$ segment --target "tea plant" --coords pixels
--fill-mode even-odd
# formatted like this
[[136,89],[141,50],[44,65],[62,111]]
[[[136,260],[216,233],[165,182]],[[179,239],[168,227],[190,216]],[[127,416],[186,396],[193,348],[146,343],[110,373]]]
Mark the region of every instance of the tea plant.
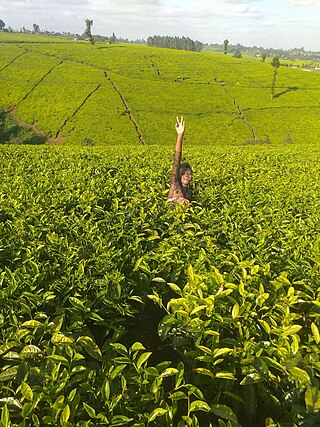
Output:
[[37,38],[26,35],[22,44],[23,35],[9,36],[1,33],[0,87],[2,95],[1,107],[13,110],[18,118],[35,126],[49,137],[73,144],[81,144],[84,138],[91,138],[99,145],[143,141],[147,144],[171,144],[172,117],[181,114],[189,118],[188,140],[193,145],[238,145],[252,138],[252,131],[256,134],[255,139],[264,140],[267,135],[273,142],[280,145],[288,131],[296,143],[305,144],[319,140],[318,112],[319,106],[319,73],[304,73],[300,70],[282,67],[277,78],[277,95],[270,100],[270,85],[273,73],[270,64],[246,58],[240,61],[222,53],[193,53],[141,46],[97,43],[94,49],[89,49],[85,43],[70,41],[61,42],[56,38]]
[[2,426],[25,426],[46,425],[79,426],[104,425],[153,426],[288,426],[317,425],[319,421],[319,244],[319,150],[310,144],[301,152],[298,144],[247,146],[204,150],[186,145],[185,155],[193,168],[195,201],[189,207],[168,205],[166,200],[173,153],[164,147],[120,146],[98,147],[41,147],[1,146],[0,231],[0,401]]

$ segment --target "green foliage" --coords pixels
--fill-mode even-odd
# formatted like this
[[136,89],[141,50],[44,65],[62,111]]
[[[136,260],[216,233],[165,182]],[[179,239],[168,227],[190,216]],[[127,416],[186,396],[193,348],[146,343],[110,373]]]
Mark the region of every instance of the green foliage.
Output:
[[275,69],[279,68],[280,66],[280,60],[278,55],[277,55],[275,56],[274,56],[271,62],[272,67]]
[[295,142],[292,139],[291,134],[288,132],[285,136],[283,143],[288,144],[292,144]]
[[[278,78],[278,92],[272,101],[268,95],[270,75],[263,64],[216,55],[194,55],[144,47],[102,45],[89,52],[85,44],[51,43],[1,45],[0,72],[3,105],[23,120],[38,127],[52,137],[64,137],[88,147],[35,147],[1,146],[0,231],[0,426],[82,426],[245,427],[281,427],[318,426],[320,417],[319,378],[320,362],[319,225],[319,149],[305,142],[318,140],[318,77],[284,69]],[[189,116],[185,155],[193,168],[195,201],[189,207],[166,203],[173,152],[158,143],[172,141],[172,118],[179,110]],[[2,111],[0,125],[2,142],[12,141],[17,128],[8,115]],[[247,141],[247,145],[226,148],[209,145],[218,139],[221,144]],[[137,145],[137,127],[151,147]],[[292,135],[295,141],[304,143],[303,153],[298,144],[289,144]],[[110,143],[102,149],[93,144]]]
[[[90,137],[99,145],[134,142],[140,143],[136,124],[146,144],[172,144],[172,118],[178,113],[184,115],[188,121],[187,143],[213,145],[236,145],[252,137],[251,128],[255,130],[258,139],[263,140],[267,134],[274,144],[281,144],[286,133],[290,133],[296,144],[317,141],[320,137],[318,124],[319,86],[320,73],[305,73],[300,70],[282,67],[277,77],[277,92],[270,100],[270,83],[278,69],[246,57],[239,61],[231,56],[220,53],[195,53],[142,46],[98,43],[95,49],[88,49],[87,43],[71,41],[61,42],[56,38],[27,35],[11,35],[1,33],[0,77],[1,107],[12,110],[18,118],[44,132],[48,137],[72,144],[81,144],[85,137]],[[234,103],[235,99],[247,118],[246,124]]]
[[150,46],[166,48],[198,52],[202,51],[204,44],[198,41],[194,41],[188,37],[157,36],[149,36],[146,43]]
[[236,50],[233,56],[235,58],[241,59],[242,57],[241,51],[240,50]]
[[85,137],[82,142],[82,145],[85,146],[91,146],[95,145],[95,143],[91,138],[87,137]]
[[87,425],[168,426],[289,427],[319,424],[319,362],[320,324],[318,206],[320,193],[319,166],[320,152],[312,146],[306,146],[303,153],[296,144],[236,147],[232,150],[186,148],[186,155],[194,170],[196,201],[188,207],[165,203],[173,153],[163,147],[76,147],[41,147],[1,146],[0,235],[2,246],[0,253],[0,407],[2,424],[16,426],[42,425],[81,426]]
[[260,145],[271,144],[271,141],[269,137],[267,135],[263,140],[261,139],[255,138],[257,139],[251,139],[244,141],[244,145]]
[[86,27],[85,32],[84,30],[83,36],[87,38],[92,47],[94,47],[93,46],[95,42],[94,37],[93,37],[91,32],[91,28],[93,25],[93,20],[86,19],[85,21]]
[[10,114],[0,109],[0,144],[6,144],[4,143],[15,144],[43,144],[47,139],[43,136],[37,135],[27,128],[18,124],[11,116]]
[[280,63],[279,56],[275,55],[277,56],[274,56],[271,62],[271,66],[272,66],[274,70],[273,81],[272,79],[271,90],[271,99],[273,99],[275,95],[275,88],[278,71],[279,66],[280,68]]
[[228,51],[228,47],[229,43],[228,39],[225,39],[223,43],[224,45],[224,54],[227,54]]
[[168,314],[160,324],[159,329],[162,339],[170,341],[186,360],[186,364],[194,373],[188,371],[194,385],[206,384],[204,395],[207,401],[213,401],[223,405],[227,404],[240,414],[243,422],[250,420],[249,425],[257,425],[270,414],[277,414],[278,419],[286,419],[296,423],[303,414],[305,398],[313,412],[318,403],[318,369],[314,364],[320,362],[315,352],[319,336],[318,328],[314,326],[310,337],[310,327],[302,325],[301,303],[311,319],[320,317],[318,307],[313,301],[319,300],[320,295],[311,289],[289,281],[284,273],[268,283],[269,270],[264,270],[253,260],[248,263],[235,262],[235,267],[241,269],[241,279],[236,283],[226,282],[230,278],[235,279],[235,271],[230,271],[224,276],[215,268],[207,275],[197,275],[192,266],[188,267],[188,283],[178,292],[179,297],[170,299],[167,305]]

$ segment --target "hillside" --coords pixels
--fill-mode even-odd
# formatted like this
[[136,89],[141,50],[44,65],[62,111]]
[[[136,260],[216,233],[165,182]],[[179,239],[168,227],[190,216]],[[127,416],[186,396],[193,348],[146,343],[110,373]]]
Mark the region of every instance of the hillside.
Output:
[[272,143],[281,143],[288,132],[295,143],[312,143],[319,140],[320,73],[309,73],[299,70],[280,67],[276,85],[276,96],[272,101],[270,88],[273,76],[273,69],[270,64],[243,59],[238,59],[219,53],[192,53],[134,45],[120,45],[96,44],[92,49],[86,42],[64,41],[42,37],[0,34],[0,89],[2,94],[0,106],[11,111],[21,121],[44,133],[53,141],[78,144],[89,138],[95,144],[135,143],[156,144],[172,143],[172,123],[176,115],[184,115],[188,122],[187,142],[193,144],[241,144],[246,140],[270,138]]

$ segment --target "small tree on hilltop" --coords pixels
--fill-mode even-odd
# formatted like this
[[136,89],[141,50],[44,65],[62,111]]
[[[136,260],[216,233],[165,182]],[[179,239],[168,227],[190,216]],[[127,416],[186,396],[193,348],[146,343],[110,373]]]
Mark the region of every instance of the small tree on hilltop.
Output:
[[234,54],[233,57],[241,59],[242,57],[241,51],[237,49]]
[[117,39],[114,32],[113,33],[112,35],[109,39],[110,43],[114,44],[115,42],[116,44]]
[[93,37],[91,32],[91,28],[93,25],[93,20],[85,19],[86,28],[83,35],[87,38],[88,38],[89,42],[93,48],[95,41]]
[[5,22],[0,19],[0,29],[1,31],[4,27],[5,29]]
[[225,39],[223,43],[224,45],[224,54],[227,54],[228,50],[228,46],[229,42],[228,39]]
[[33,31],[36,33],[40,33],[40,28],[38,24],[34,23],[33,26]]
[[277,55],[273,57],[271,64],[274,69],[273,82],[272,80],[271,91],[271,99],[275,98],[274,97],[274,95],[276,80],[278,72],[278,68],[280,67],[280,63],[279,56]]
[[262,62],[265,62],[267,56],[266,52],[263,52],[261,55]]

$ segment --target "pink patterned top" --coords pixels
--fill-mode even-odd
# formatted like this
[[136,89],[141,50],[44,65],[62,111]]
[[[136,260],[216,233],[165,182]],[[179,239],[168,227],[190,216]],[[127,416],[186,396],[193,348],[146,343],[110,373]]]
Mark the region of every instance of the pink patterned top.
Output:
[[190,188],[184,188],[181,183],[179,171],[180,167],[181,153],[176,151],[175,154],[171,177],[170,182],[170,186],[168,198],[168,201],[173,202],[180,202],[186,205],[190,203],[192,197]]

